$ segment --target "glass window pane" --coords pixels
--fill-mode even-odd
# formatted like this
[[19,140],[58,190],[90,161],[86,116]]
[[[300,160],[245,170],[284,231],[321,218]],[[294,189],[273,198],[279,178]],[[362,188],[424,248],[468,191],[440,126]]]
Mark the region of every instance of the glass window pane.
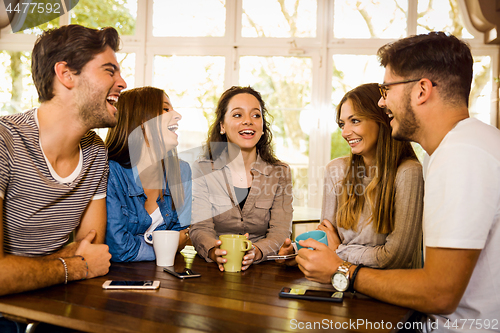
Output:
[[336,107],[345,94],[352,89],[364,83],[377,83],[382,82],[385,70],[379,64],[377,57],[374,55],[333,55],[332,98],[332,116],[327,120],[329,123],[329,128],[333,129],[331,136],[331,159],[349,154],[350,148],[345,140],[341,137],[341,132],[336,122]]
[[116,54],[121,70],[121,75],[127,84],[127,89],[135,88],[135,61],[136,57],[135,53],[118,53]]
[[221,37],[225,35],[226,13],[225,0],[154,0],[153,9],[153,36],[158,37]]
[[113,27],[118,31],[120,35],[135,35],[135,29],[137,14],[137,0],[96,0],[92,1],[80,1],[71,12],[71,24],[79,24],[91,28]]
[[359,0],[355,1],[349,0],[335,0],[334,11],[334,38],[400,38],[406,36],[407,22],[408,0]]
[[214,110],[218,100],[224,89],[224,74],[225,58],[221,56],[167,56],[157,55],[154,59],[154,69],[153,86],[164,89],[170,98],[174,108],[181,114],[182,119],[179,123],[179,142],[178,151],[181,152],[185,150],[201,146],[206,139],[209,125],[214,118]]
[[376,55],[360,55],[345,54],[341,55],[333,55],[333,65],[332,88],[333,86],[332,99],[334,108],[342,98],[346,92],[364,83],[379,83],[383,81],[385,70],[380,65]]
[[491,70],[491,57],[487,56],[474,56],[473,74],[474,73],[470,97],[469,100],[469,111],[471,116],[489,124],[491,123],[491,93],[492,89]]
[[0,51],[0,115],[6,115],[21,112],[32,108],[39,105],[38,98],[38,94],[32,80],[31,73],[31,52]]
[[[37,26],[33,28],[18,31],[17,33],[20,34],[40,34],[44,31],[50,29],[57,28],[60,26],[59,21],[60,21],[59,17],[56,18],[50,21]],[[29,23],[24,23],[26,24],[22,26],[29,26]]]
[[[121,75],[127,84],[127,89],[131,89],[135,87],[135,61],[136,53],[116,53],[116,56],[121,69]],[[109,128],[100,128],[94,130],[104,141],[105,139]]]
[[418,0],[417,34],[424,34],[433,31],[443,31],[448,32],[459,38],[474,38],[466,29],[463,25],[462,17],[459,14],[459,8],[457,0],[444,1]]
[[310,128],[314,125],[310,123],[312,80],[312,59],[305,57],[269,57],[245,56],[240,58],[240,84],[244,86],[249,85],[261,93],[272,118],[268,119],[271,125],[276,156],[291,166],[294,186],[294,206],[307,206],[308,188],[309,144]]
[[78,1],[74,0],[66,0],[62,2],[59,0],[38,0],[36,1],[4,1],[6,13],[11,17],[11,28],[13,32],[24,34],[39,34],[44,30],[59,27],[59,18],[74,7]]
[[282,1],[274,0],[243,0],[242,33],[242,37],[274,37],[278,38],[297,37],[316,37],[317,7],[317,0],[286,0]]

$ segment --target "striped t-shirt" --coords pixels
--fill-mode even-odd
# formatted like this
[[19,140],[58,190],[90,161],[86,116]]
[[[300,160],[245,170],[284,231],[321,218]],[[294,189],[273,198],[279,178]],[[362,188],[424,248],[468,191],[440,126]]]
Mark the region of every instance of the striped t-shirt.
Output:
[[3,200],[3,243],[5,253],[27,256],[47,255],[58,250],[68,241],[70,233],[78,226],[83,213],[91,200],[105,198],[108,172],[107,151],[102,139],[93,131],[89,131],[80,141],[80,172],[64,179],[59,178],[51,172],[40,144],[38,124],[36,118],[37,110],[36,108],[23,113],[0,117],[0,196]]

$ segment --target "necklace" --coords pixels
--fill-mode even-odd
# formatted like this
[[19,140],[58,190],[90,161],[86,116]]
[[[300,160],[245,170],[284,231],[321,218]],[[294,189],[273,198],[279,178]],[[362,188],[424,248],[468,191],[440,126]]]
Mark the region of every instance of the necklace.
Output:
[[240,181],[243,181],[243,177],[237,172],[234,170],[232,170],[233,172],[237,174],[238,177],[240,177]]

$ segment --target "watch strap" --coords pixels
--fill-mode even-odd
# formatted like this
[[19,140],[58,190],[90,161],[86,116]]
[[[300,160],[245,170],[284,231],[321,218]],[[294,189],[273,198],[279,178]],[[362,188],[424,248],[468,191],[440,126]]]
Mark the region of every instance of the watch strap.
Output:
[[339,266],[340,267],[336,270],[344,273],[348,276],[346,277],[349,277],[349,269],[352,265],[352,263],[345,261]]
[[351,292],[352,293],[356,292],[354,288],[354,286],[355,280],[359,270],[363,267],[365,267],[364,265],[360,264],[355,268],[351,277],[349,286],[347,291]]

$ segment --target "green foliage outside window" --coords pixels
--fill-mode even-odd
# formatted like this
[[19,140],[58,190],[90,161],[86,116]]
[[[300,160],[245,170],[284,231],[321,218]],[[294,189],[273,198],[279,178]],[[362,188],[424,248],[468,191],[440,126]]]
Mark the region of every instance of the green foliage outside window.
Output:
[[[30,80],[31,52],[4,51],[0,53],[0,66],[6,69],[7,81],[10,81],[10,85],[5,84],[0,89],[0,93],[10,93],[11,97],[10,101],[6,102],[0,102],[0,115],[16,113],[38,105],[37,97],[22,97],[26,95],[36,96],[32,81]],[[92,28],[98,28],[110,26],[114,27],[122,35],[131,35],[135,33],[136,18],[131,14],[126,5],[130,1],[137,1],[135,0],[85,0],[78,3],[71,12],[71,23],[81,25]],[[18,32],[18,34],[34,33],[39,34],[45,30],[59,27],[59,17],[53,20],[40,25],[34,28]],[[125,61],[125,57],[121,62]]]

